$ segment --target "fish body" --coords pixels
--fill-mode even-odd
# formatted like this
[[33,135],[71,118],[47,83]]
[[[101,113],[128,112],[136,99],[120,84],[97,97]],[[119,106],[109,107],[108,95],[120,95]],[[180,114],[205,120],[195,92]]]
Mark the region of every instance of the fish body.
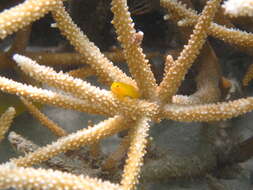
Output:
[[111,86],[111,90],[113,94],[114,94],[119,98],[121,99],[125,97],[129,97],[135,99],[139,98],[140,96],[140,92],[139,94],[138,88],[137,90],[134,86],[121,82],[113,82]]

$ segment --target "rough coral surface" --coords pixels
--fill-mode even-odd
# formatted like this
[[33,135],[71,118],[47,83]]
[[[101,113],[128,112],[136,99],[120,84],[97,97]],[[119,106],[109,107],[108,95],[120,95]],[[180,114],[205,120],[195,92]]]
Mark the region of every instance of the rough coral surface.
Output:
[[[135,189],[140,180],[145,182],[145,177],[141,177],[141,170],[145,172],[146,179],[164,177],[188,177],[192,175],[202,175],[217,167],[227,159],[232,162],[228,157],[232,154],[229,150],[222,161],[213,149],[213,145],[218,149],[220,144],[215,138],[220,131],[212,122],[203,130],[201,136],[202,144],[206,147],[200,149],[197,155],[187,159],[171,155],[164,156],[161,152],[152,149],[152,140],[148,138],[151,127],[162,120],[171,120],[183,122],[209,122],[225,120],[244,114],[253,110],[252,97],[241,98],[223,102],[225,91],[220,83],[222,77],[217,59],[207,38],[210,35],[223,39],[241,47],[251,46],[252,34],[240,31],[235,32],[228,28],[216,24],[214,20],[215,15],[220,6],[220,0],[209,0],[199,14],[174,0],[160,0],[161,5],[170,11],[172,20],[182,26],[194,25],[193,29],[182,29],[180,33],[181,37],[187,39],[184,46],[175,59],[172,55],[167,55],[164,75],[159,85],[156,81],[154,71],[151,66],[151,62],[144,53],[142,46],[146,34],[136,29],[126,0],[112,0],[111,7],[113,15],[112,23],[115,28],[117,38],[122,48],[120,57],[128,64],[130,76],[111,61],[102,52],[81,30],[73,21],[63,2],[59,0],[50,1],[42,0],[26,0],[26,1],[0,13],[0,39],[18,31],[15,41],[23,39],[24,47],[17,49],[14,41],[10,51],[2,52],[3,60],[9,60],[14,68],[23,72],[26,76],[21,74],[21,82],[0,76],[0,90],[6,93],[17,95],[21,98],[32,114],[60,138],[48,145],[29,149],[25,149],[25,155],[10,160],[4,164],[0,165],[0,188],[57,189],[121,189],[128,190]],[[51,25],[67,39],[78,53],[51,53],[58,56],[49,56],[49,52],[36,53],[27,51],[25,47],[29,38],[29,32],[23,32],[21,36],[18,30],[27,26],[50,12],[55,23]],[[107,118],[97,124],[89,123],[88,127],[69,134],[59,125],[55,123],[34,106],[32,102],[37,102],[67,109],[100,115]],[[115,155],[114,159],[99,149],[101,140],[121,132],[123,137],[121,144],[111,155]],[[197,61],[196,88],[186,95],[178,95],[182,83],[191,67]],[[141,93],[133,97],[125,96],[120,98],[109,90],[111,85],[115,83],[123,83],[136,89]],[[60,68],[40,65],[44,60],[52,61],[51,65],[56,65],[69,56],[73,59],[69,61],[71,66],[77,61],[80,66],[86,65],[73,71],[56,71]],[[0,119],[5,127],[0,127],[0,141],[14,115],[11,107]],[[95,75],[106,88],[95,86],[81,77]],[[76,165],[85,170],[85,174],[96,177],[85,177],[76,172]],[[43,164],[55,170],[30,168],[34,165]],[[39,83],[44,83],[57,89],[44,89]],[[22,147],[21,143],[15,143],[13,138],[9,137],[16,147]],[[23,147],[29,146],[29,142],[22,139]],[[31,77],[35,82],[28,84],[27,76]],[[239,147],[247,149],[251,143]],[[248,154],[243,159],[247,159],[252,155]],[[11,116],[4,117],[11,111]],[[104,6],[98,5],[97,10]],[[196,60],[199,55],[204,57]],[[204,63],[207,56],[209,61]],[[78,78],[71,75],[78,74]],[[79,71],[84,72],[83,76]],[[222,133],[222,137],[227,135]],[[104,163],[109,163],[109,167]]]

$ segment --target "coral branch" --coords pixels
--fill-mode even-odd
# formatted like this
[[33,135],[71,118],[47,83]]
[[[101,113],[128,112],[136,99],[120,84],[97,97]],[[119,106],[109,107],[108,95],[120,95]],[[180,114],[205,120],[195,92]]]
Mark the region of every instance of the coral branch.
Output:
[[51,120],[45,115],[37,108],[32,103],[28,101],[23,98],[21,98],[21,100],[25,105],[30,113],[41,122],[41,124],[48,128],[51,131],[57,136],[59,137],[67,135],[67,133],[63,128],[59,126],[54,122]]
[[[237,46],[246,48],[253,47],[253,35],[252,33],[248,33],[243,31],[231,28],[228,28],[212,22],[209,28],[208,33],[214,37],[224,41],[231,44],[237,45]],[[198,15],[192,10],[187,8],[183,5],[175,0],[161,0],[161,5],[166,8],[173,14],[179,15],[179,17],[184,18],[192,18],[191,23],[194,24],[197,22]],[[195,21],[194,23],[193,21],[194,19]]]
[[83,64],[85,63],[81,62],[81,55],[77,53],[57,53],[39,52],[22,52],[25,56],[29,57],[39,63],[39,64],[52,66],[59,65],[72,65],[79,64]]
[[114,17],[112,23],[116,29],[117,35],[118,35],[118,39],[122,46],[124,50],[124,54],[128,64],[130,71],[134,78],[141,93],[144,98],[149,98],[154,99],[155,95],[156,87],[155,79],[147,59],[145,57],[145,53],[144,55],[140,46],[143,36],[143,32],[137,32],[134,28],[134,24],[132,20],[128,11],[127,2],[126,0],[112,0],[112,12],[114,13]]
[[221,94],[219,84],[220,84],[221,76],[220,66],[219,66],[217,57],[216,56],[209,43],[206,43],[202,50],[201,49],[201,54],[198,60],[200,65],[198,76],[196,78],[197,87],[197,91],[193,94],[189,96],[181,95],[177,95],[173,96],[172,102],[176,104],[186,104],[184,105],[201,104],[212,103],[216,102],[220,100],[220,96]]
[[248,68],[246,73],[244,77],[242,82],[244,86],[248,86],[249,82],[252,80],[253,76],[253,64],[251,64]]
[[112,113],[115,108],[113,104],[114,99],[112,94],[105,90],[103,90],[91,85],[83,80],[74,78],[68,75],[61,72],[59,73],[56,72],[51,68],[44,66],[39,65],[34,61],[24,56],[16,54],[12,57],[18,64],[22,71],[26,73],[37,80],[48,84],[70,93],[79,98],[86,100],[91,104],[95,104],[102,109],[108,109]]
[[229,14],[227,15],[235,17],[242,16],[247,16],[252,17],[253,15],[253,5],[252,0],[226,0],[222,6],[225,10],[225,14]]
[[[182,26],[188,26],[196,24],[192,34],[188,40],[187,30],[182,29],[184,41],[189,40],[176,60],[167,55],[164,78],[158,87],[141,44],[144,36],[141,31],[136,31],[128,9],[127,0],[112,0],[112,10],[114,14],[113,23],[116,30],[118,40],[123,47],[123,51],[116,51],[110,54],[100,52],[99,48],[79,29],[65,9],[62,0],[26,0],[25,2],[0,13],[0,39],[26,26],[51,11],[56,24],[54,24],[73,46],[77,52],[50,52],[29,52],[25,51],[29,39],[29,32],[19,31],[9,50],[0,52],[1,70],[10,68],[12,54],[21,53],[26,56],[16,55],[12,56],[23,72],[41,82],[57,88],[53,90],[46,90],[17,82],[0,76],[0,91],[20,96],[32,112],[56,134],[61,137],[50,145],[39,147],[15,134],[10,133],[10,141],[24,152],[25,156],[12,159],[5,164],[0,165],[0,189],[8,187],[34,189],[119,189],[130,190],[134,189],[138,182],[141,168],[146,151],[149,121],[159,122],[163,119],[170,119],[185,122],[208,122],[228,119],[253,110],[253,97],[243,98],[238,100],[219,103],[221,92],[221,75],[217,59],[211,49],[204,48],[198,64],[192,70],[192,75],[197,69],[196,85],[197,91],[193,93],[195,88],[179,90],[184,94],[192,94],[188,96],[177,96],[176,94],[186,74],[199,54],[208,34],[230,43],[249,48],[253,46],[253,34],[227,28],[212,22],[215,12],[218,8],[221,0],[209,0],[203,10],[201,15],[174,0],[137,0],[134,9],[139,12],[157,9],[160,1],[162,6],[170,10],[173,20]],[[227,143],[222,144],[222,148],[213,146],[224,142],[216,138],[218,126],[205,126],[199,137],[204,139],[197,151],[187,158],[174,155],[156,154],[152,148],[147,156],[147,165],[143,169],[143,180],[167,177],[182,177],[196,175],[201,175],[220,166],[222,154],[217,154]],[[83,129],[68,135],[65,131],[50,120],[28,101],[33,101],[56,106],[110,117],[94,126]],[[100,140],[127,129],[129,133],[123,140],[117,150],[109,156],[99,149]],[[111,91],[98,87],[71,75],[78,77],[86,77],[92,74],[109,87],[112,83]],[[28,57],[32,58],[42,64],[55,66],[62,65],[69,65],[74,68],[79,64],[89,64],[80,69],[70,70],[57,72],[52,68],[40,65]],[[252,146],[252,137],[239,145],[239,153],[246,159],[252,156],[252,151],[248,151]],[[2,139],[15,113],[9,117],[4,114],[0,120],[0,140]],[[126,61],[133,79],[107,59],[106,55],[117,61]],[[111,180],[119,180],[119,173],[123,173],[118,185],[108,182],[101,182],[96,178],[92,179],[87,177],[72,175],[81,173],[91,176],[101,176]],[[46,166],[70,173],[65,173],[42,169],[22,168],[45,162]],[[115,163],[123,159],[129,146],[128,157],[124,166],[120,165],[116,173],[103,171],[115,167]],[[103,0],[96,4],[96,12],[102,17],[109,14],[99,14],[106,7],[108,0]],[[159,57],[162,53],[164,44],[159,36]],[[170,43],[171,47],[178,45],[178,41],[173,39]],[[70,1],[70,12],[75,1]],[[247,80],[246,74],[246,84],[251,78],[251,73]],[[235,155],[228,151],[229,156]],[[229,92],[227,99],[233,93]],[[86,150],[85,145],[91,146]],[[8,44],[10,39],[5,39]],[[108,19],[100,18],[104,21]]]
[[27,85],[8,79],[4,77],[0,77],[0,87],[1,91],[2,91],[24,97],[32,101],[34,101],[45,104],[48,104],[60,107],[67,109],[71,109],[95,114],[103,114],[107,115],[106,113],[101,110],[97,110],[94,106],[90,104],[86,101],[71,97],[71,96],[64,95],[51,91]]
[[26,26],[43,16],[48,12],[55,8],[58,3],[59,5],[60,1],[61,0],[26,0],[25,2],[14,7],[10,9],[3,11],[0,15],[0,39],[4,39],[7,35],[9,35]]
[[117,185],[111,183],[107,181],[104,182],[98,179],[94,178],[85,177],[81,175],[77,176],[64,172],[49,170],[41,169],[27,168],[17,167],[10,165],[2,165],[0,168],[0,188],[3,189],[11,188],[22,189],[27,189],[42,190],[40,189],[54,190],[59,188],[63,189],[76,190],[82,190],[86,189],[95,190],[103,190],[107,189],[114,190],[120,190],[121,188]]
[[69,150],[73,150],[79,148],[84,145],[93,143],[100,140],[101,139],[114,134],[122,130],[127,128],[124,118],[120,116],[116,116],[113,118],[111,118],[105,121],[101,122],[88,130],[87,129],[83,129],[67,136],[61,138],[55,142],[50,145],[40,148],[34,152],[27,154],[26,156],[15,159],[12,159],[11,162],[14,163],[19,166],[29,166],[40,163],[49,159],[60,153],[65,152]]
[[186,73],[190,67],[192,65],[204,43],[207,36],[207,31],[218,7],[220,2],[219,0],[212,0],[207,2],[207,4],[204,9],[201,16],[200,16],[192,34],[188,42],[188,45],[186,45],[180,54],[180,55],[173,65],[169,70],[169,71],[163,80],[159,87],[159,96],[162,102],[164,103],[168,101],[171,101],[172,96],[176,93],[181,83],[184,78]]
[[15,109],[12,107],[8,108],[5,112],[5,113],[2,114],[0,118],[0,143],[4,137],[5,134],[8,130],[12,122],[16,112],[15,113]]
[[8,51],[7,54],[11,55],[12,54],[16,52],[23,52],[27,46],[27,45],[29,41],[31,30],[31,25],[28,25],[28,26],[22,29],[16,33],[14,41],[12,44],[12,45]]
[[108,85],[115,81],[120,81],[128,83],[134,84],[133,80],[132,80],[124,73],[118,68],[113,65],[100,51],[98,47],[96,47],[94,43],[90,42],[86,35],[84,35],[78,27],[74,24],[72,20],[68,14],[64,9],[63,4],[61,4],[57,6],[57,8],[52,11],[53,16],[57,23],[57,27],[59,28],[61,32],[70,42],[81,55],[84,62],[90,65],[101,79],[103,81]]
[[135,186],[138,182],[139,175],[142,164],[143,166],[143,161],[146,150],[145,150],[147,142],[147,138],[149,129],[148,119],[146,118],[142,118],[136,121],[136,122],[130,130],[129,133],[130,142],[130,146],[128,154],[128,159],[127,157],[125,168],[124,166],[124,171],[121,182],[122,188],[125,190],[129,190],[134,189]]
[[84,66],[84,67],[77,69],[72,70],[66,73],[69,75],[75,78],[79,78],[83,79],[93,75],[96,73],[88,66]]
[[[119,110],[123,113],[127,115],[132,115],[132,110],[137,109],[142,113],[137,113],[140,115],[146,113],[149,111],[151,112],[147,114],[155,114],[156,110],[156,105],[141,101],[136,99],[130,99],[123,101],[125,102],[120,101],[110,92],[91,85],[88,83],[80,79],[76,79],[66,74],[56,72],[51,68],[45,66],[41,66],[37,64],[37,63],[26,57],[15,54],[13,58],[18,64],[24,72],[28,74],[32,77],[40,81],[56,87],[71,93],[75,96],[88,102],[88,104],[93,105],[99,110],[103,110],[109,114],[118,114]],[[148,106],[151,109],[146,110]],[[139,102],[140,104],[136,103]]]
[[224,120],[239,116],[247,112],[249,112],[253,110],[253,97],[248,97],[250,98],[243,98],[238,100],[221,103],[214,104],[194,105],[190,106],[170,105],[169,104],[164,107],[161,113],[161,117],[167,118],[178,121],[189,122],[193,121],[198,122],[206,122]]
[[116,169],[116,167],[119,161],[124,157],[126,152],[129,147],[130,141],[129,135],[126,135],[121,141],[119,145],[115,151],[109,155],[109,156],[105,161],[102,166],[103,170],[109,171],[110,172]]

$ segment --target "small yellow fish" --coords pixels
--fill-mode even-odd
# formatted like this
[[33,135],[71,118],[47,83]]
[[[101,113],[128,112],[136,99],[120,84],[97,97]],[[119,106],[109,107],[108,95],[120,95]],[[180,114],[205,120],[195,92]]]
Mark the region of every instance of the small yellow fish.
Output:
[[111,90],[113,94],[115,94],[118,98],[123,99],[124,97],[128,97],[136,99],[140,97],[140,93],[134,86],[121,82],[113,82],[111,86]]

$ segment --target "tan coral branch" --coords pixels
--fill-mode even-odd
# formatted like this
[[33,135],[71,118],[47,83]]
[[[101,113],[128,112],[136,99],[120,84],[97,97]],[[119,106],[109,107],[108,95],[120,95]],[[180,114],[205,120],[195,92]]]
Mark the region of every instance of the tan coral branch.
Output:
[[137,32],[134,28],[134,24],[130,16],[130,12],[128,12],[127,1],[125,0],[112,0],[112,12],[114,13],[114,17],[112,23],[116,29],[117,35],[118,35],[118,39],[121,44],[123,48],[125,57],[131,73],[134,78],[141,93],[144,98],[151,98],[151,99],[155,97],[156,88],[156,84],[154,76],[151,70],[150,65],[140,45],[142,41],[143,35],[142,31]]
[[82,100],[66,95],[62,95],[62,94],[47,90],[27,85],[8,79],[4,77],[0,77],[0,90],[7,93],[13,94],[24,97],[32,101],[38,102],[40,103],[52,105],[60,107],[67,109],[70,109],[85,112],[96,114],[103,114],[107,115],[106,113],[101,110],[96,109],[95,106],[90,104],[86,101]]
[[126,135],[121,141],[119,145],[114,152],[109,155],[109,156],[105,161],[102,166],[103,170],[105,170],[111,172],[115,170],[119,161],[124,157],[126,152],[129,147],[130,141],[129,135]]
[[[231,28],[226,27],[212,22],[209,28],[208,33],[214,37],[224,41],[231,44],[237,45],[237,46],[246,48],[253,47],[253,34],[239,30]],[[197,22],[198,15],[192,10],[187,8],[176,0],[161,0],[161,6],[162,6],[168,9],[173,14],[180,15],[177,17],[186,18],[191,18],[191,23],[194,24]],[[195,22],[192,21],[195,20]]]
[[95,178],[85,177],[83,175],[77,176],[69,173],[51,170],[41,169],[28,168],[18,167],[10,165],[2,165],[0,168],[0,188],[3,189],[13,188],[20,189],[29,189],[40,190],[44,189],[51,190],[59,189],[78,190],[90,189],[91,190],[103,190],[107,189],[114,190],[120,190],[119,185],[113,184],[108,181],[103,181],[99,179]]
[[208,1],[203,11],[201,16],[200,16],[192,34],[189,40],[187,45],[184,48],[180,54],[180,55],[164,78],[159,87],[159,96],[161,100],[161,102],[171,101],[172,96],[176,93],[186,73],[190,67],[193,63],[199,53],[200,50],[205,42],[207,35],[207,31],[218,7],[219,7],[220,0],[216,0],[212,1]]
[[0,14],[0,39],[4,39],[7,35],[9,35],[26,26],[45,15],[48,12],[55,8],[56,6],[60,1],[61,0],[26,0],[25,2],[6,10],[1,13]]
[[138,120],[133,125],[129,132],[130,143],[130,147],[128,153],[128,157],[125,164],[121,182],[122,188],[125,190],[130,190],[135,188],[135,186],[138,182],[140,175],[140,171],[141,167],[143,164],[144,154],[145,156],[146,150],[147,139],[149,128],[148,119],[146,118],[142,118]]
[[225,0],[222,6],[224,8],[225,12],[225,14],[227,14],[232,17],[247,16],[252,17],[253,15],[253,5],[252,0]]
[[127,82],[125,83],[135,84],[135,82],[118,68],[113,65],[100,51],[98,47],[92,42],[90,42],[86,35],[84,35],[78,27],[73,22],[71,18],[65,10],[62,3],[55,8],[52,12],[53,16],[57,23],[57,27],[59,28],[61,32],[70,42],[81,55],[83,61],[91,66],[95,71],[97,76],[104,82],[108,85],[111,85],[112,82],[116,81]]
[[52,68],[40,65],[35,62],[27,57],[16,54],[12,57],[18,64],[22,71],[23,71],[33,78],[41,82],[43,82],[55,87],[59,88],[64,91],[72,93],[76,97],[86,100],[92,104],[96,104],[99,109],[107,109],[111,112],[115,112],[114,100],[113,96],[110,92],[91,85],[87,82],[77,78],[74,78],[68,75],[61,72],[57,73]]
[[27,25],[29,26],[23,28],[16,33],[14,40],[10,48],[7,52],[7,54],[11,55],[16,52],[23,52],[26,48],[29,41],[31,30],[31,25]]
[[8,130],[12,122],[16,112],[14,108],[12,107],[10,107],[1,115],[0,120],[0,143],[3,139],[5,134]]
[[213,103],[219,101],[221,95],[220,88],[221,72],[217,57],[216,56],[209,43],[206,43],[201,51],[201,54],[198,59],[200,65],[199,68],[199,72],[196,78],[197,87],[197,91],[193,94],[189,96],[181,95],[177,95],[173,96],[172,101],[173,103],[178,104],[192,105],[193,104],[200,104]]
[[177,105],[169,104],[165,106],[161,112],[161,117],[183,122],[207,122],[223,120],[229,119],[243,114],[247,112],[249,112],[253,110],[253,97],[248,97],[250,98],[244,98],[237,100],[226,102],[214,104],[192,105],[193,106],[185,105]]
[[12,159],[11,162],[19,166],[30,166],[35,164],[40,163],[49,159],[60,153],[80,148],[82,146],[87,144],[91,144],[101,139],[114,134],[122,130],[127,128],[126,124],[126,120],[121,116],[116,116],[114,117],[99,123],[92,128],[88,129],[83,129],[69,135],[61,138],[55,142],[50,145],[40,148],[34,152],[30,153],[23,157]]
[[243,78],[242,82],[243,84],[243,86],[248,86],[249,82],[252,80],[253,76],[253,64],[249,64],[251,65],[249,66],[245,75]]
[[67,132],[61,127],[51,120],[45,115],[35,106],[30,102],[26,100],[23,98],[21,98],[21,100],[27,108],[30,113],[41,122],[41,124],[48,128],[49,130],[53,132],[53,134],[54,134],[59,137],[67,135]]
[[39,52],[33,52],[27,51],[29,52],[22,52],[25,56],[29,57],[34,60],[38,62],[43,65],[53,66],[58,65],[70,65],[83,64],[85,63],[81,62],[81,55],[77,53],[71,53],[67,52],[61,53],[63,52],[57,53]]
[[94,75],[95,73],[89,66],[85,66],[78,69],[75,69],[67,72],[67,74],[71,76],[76,78],[80,78],[83,79]]
[[130,115],[134,118],[138,115],[145,115],[150,116],[156,113],[157,109],[156,105],[151,103],[136,99],[131,99],[127,98],[122,101],[115,97],[111,92],[91,85],[83,80],[74,78],[66,74],[56,72],[51,68],[44,66],[38,64],[32,60],[26,57],[17,54],[12,58],[17,62],[21,69],[35,79],[53,86],[70,93],[79,98],[85,100],[91,105],[96,106],[98,110],[102,110],[109,115],[114,115],[119,113],[119,111],[125,115]]

